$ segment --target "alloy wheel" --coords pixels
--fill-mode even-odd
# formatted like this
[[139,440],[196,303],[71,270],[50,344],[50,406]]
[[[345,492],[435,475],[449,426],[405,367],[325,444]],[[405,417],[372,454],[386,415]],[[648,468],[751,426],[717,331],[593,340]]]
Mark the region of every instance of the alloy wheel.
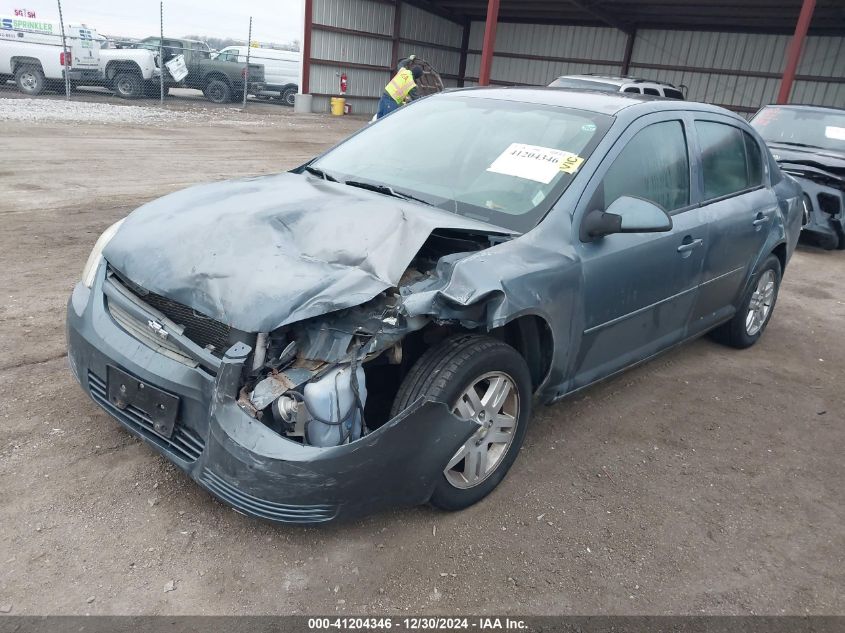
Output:
[[457,452],[444,469],[444,474],[448,482],[456,488],[465,489],[477,486],[489,477],[503,460],[514,438],[520,411],[519,394],[513,379],[503,372],[489,372],[474,381],[458,399],[453,408],[453,414],[460,418],[476,422],[479,426],[478,430]]
[[760,277],[751,298],[745,322],[746,326],[746,331],[749,336],[755,336],[761,330],[770,314],[774,300],[776,285],[776,277],[774,271],[768,268]]

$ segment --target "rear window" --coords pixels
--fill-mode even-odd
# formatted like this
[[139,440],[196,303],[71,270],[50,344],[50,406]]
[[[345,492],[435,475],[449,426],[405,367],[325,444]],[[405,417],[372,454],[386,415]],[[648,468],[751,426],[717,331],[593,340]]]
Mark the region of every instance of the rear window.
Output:
[[[748,134],[737,128],[730,125],[707,121],[696,121],[695,125],[699,138],[704,178],[704,195],[706,200],[723,197],[758,186],[762,181],[762,157],[756,144]],[[753,144],[754,148],[749,148],[749,144]]]

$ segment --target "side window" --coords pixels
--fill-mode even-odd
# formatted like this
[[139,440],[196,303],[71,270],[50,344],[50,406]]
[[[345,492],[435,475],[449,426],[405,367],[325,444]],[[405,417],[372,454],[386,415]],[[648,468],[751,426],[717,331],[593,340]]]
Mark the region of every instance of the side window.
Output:
[[639,131],[627,144],[606,173],[596,195],[603,199],[594,199],[595,208],[607,209],[618,197],[629,196],[642,198],[653,202],[670,212],[688,205],[690,193],[689,166],[687,146],[682,123],[678,121],[668,121],[653,124]]
[[639,88],[631,86],[624,88],[624,92],[629,93],[641,94],[641,92]]
[[647,88],[647,87],[643,89],[644,94],[648,95],[657,96],[661,96],[659,91],[657,89],[653,88]]
[[745,139],[748,168],[748,187],[755,187],[763,184],[763,165],[761,152],[759,146],[752,136],[746,132],[743,133]]
[[664,88],[663,91],[665,97],[672,99],[683,100],[684,97],[681,91],[675,89],[669,88]]
[[701,158],[704,178],[704,194],[705,200],[716,198],[736,193],[760,184],[762,177],[761,157],[757,148],[756,161],[757,178],[755,182],[749,178],[750,165],[746,155],[746,134],[738,128],[725,124],[706,121],[696,121],[695,125],[699,137],[702,154]]

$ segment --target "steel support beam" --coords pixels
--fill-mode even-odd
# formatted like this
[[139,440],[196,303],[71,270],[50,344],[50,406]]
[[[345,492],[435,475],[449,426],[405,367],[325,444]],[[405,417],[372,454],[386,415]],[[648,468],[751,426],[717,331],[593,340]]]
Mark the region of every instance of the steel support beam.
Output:
[[815,8],[816,0],[803,0],[802,6],[793,36],[788,47],[786,63],[777,99],[777,104],[784,104],[788,103],[799,62],[803,45]]
[[500,0],[488,0],[488,5],[479,74],[479,85],[487,87],[490,83],[490,79],[494,53],[499,11]]
[[399,54],[401,30],[401,10],[402,4],[401,0],[398,0],[394,6],[394,19],[392,45],[392,72],[394,72],[398,65],[399,59]]
[[463,25],[462,40],[460,50],[458,78],[458,87],[464,87],[465,85],[467,61],[469,46],[471,27],[472,23],[470,20],[466,20]]
[[593,16],[608,25],[629,34],[633,29],[632,25],[617,19],[608,12],[598,7],[599,1],[590,2],[582,0],[569,0],[570,4]]
[[310,88],[311,46],[313,22],[313,0],[304,0],[304,32],[302,46],[302,71],[303,75],[300,89],[302,94],[309,94]]
[[636,34],[636,29],[632,29],[627,35],[626,44],[622,64],[621,74],[626,77],[629,73]]

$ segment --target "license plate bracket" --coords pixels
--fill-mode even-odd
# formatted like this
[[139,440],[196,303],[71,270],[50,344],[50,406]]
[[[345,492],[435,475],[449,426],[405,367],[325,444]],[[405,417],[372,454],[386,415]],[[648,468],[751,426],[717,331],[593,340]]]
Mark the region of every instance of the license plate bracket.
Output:
[[107,386],[109,402],[121,410],[135,409],[134,414],[141,413],[152,425],[155,433],[169,440],[173,432],[178,411],[179,397],[166,392],[143,381],[113,366],[107,366]]

